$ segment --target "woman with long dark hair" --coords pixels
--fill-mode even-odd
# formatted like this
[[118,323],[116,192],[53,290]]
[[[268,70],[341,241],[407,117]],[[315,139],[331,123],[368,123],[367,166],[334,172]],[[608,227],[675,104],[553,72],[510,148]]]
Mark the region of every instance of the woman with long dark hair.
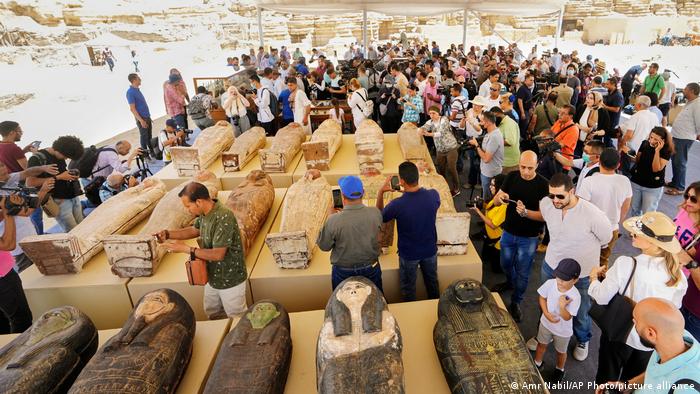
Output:
[[696,338],[700,338],[700,268],[698,264],[700,260],[700,180],[688,186],[683,196],[683,201],[680,205],[678,213],[674,220],[677,227],[676,236],[684,250],[680,255],[680,260],[685,266],[685,272],[688,279],[688,289],[683,299],[681,310],[685,319],[685,328]]
[[[640,215],[647,212],[657,210],[659,202],[663,194],[665,178],[665,168],[674,152],[674,147],[671,135],[665,128],[660,126],[652,129],[647,140],[643,141],[635,156],[631,179],[632,183],[633,195],[630,210],[632,216]],[[626,145],[622,151],[628,154],[630,148]]]

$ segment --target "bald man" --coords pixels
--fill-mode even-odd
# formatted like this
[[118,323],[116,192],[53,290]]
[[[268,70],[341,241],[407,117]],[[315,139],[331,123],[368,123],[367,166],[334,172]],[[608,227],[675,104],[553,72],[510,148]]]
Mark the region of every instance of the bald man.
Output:
[[[621,389],[639,388],[634,393],[649,394],[653,393],[666,392],[675,385],[674,393],[689,393],[697,394],[700,388],[700,345],[697,340],[684,329],[684,319],[680,311],[670,302],[664,299],[650,297],[644,299],[637,304],[633,312],[633,317],[636,329],[642,343],[646,346],[654,349],[645,372],[629,380],[626,384],[621,382],[608,382]],[[596,393],[603,393],[605,386],[597,388]]]
[[[126,173],[130,172],[131,165],[135,157],[141,153],[141,149],[137,148],[132,151],[132,147],[130,142],[126,140],[119,140],[116,144],[104,147],[99,149],[97,155],[97,159],[94,166],[93,166],[91,179],[92,178],[100,176],[107,177],[114,172]],[[120,157],[128,155],[126,161],[122,161]]]
[[492,291],[501,292],[513,289],[509,310],[515,321],[519,322],[522,318],[522,313],[519,305],[522,301],[528,284],[530,271],[536,250],[539,235],[543,228],[542,216],[539,212],[539,201],[549,194],[548,181],[536,172],[538,160],[536,154],[532,151],[525,151],[520,156],[519,160],[518,171],[512,171],[506,177],[500,190],[494,198],[495,205],[508,204],[505,221],[502,226],[504,230],[501,239],[501,266],[506,276],[507,281],[493,286]]
[[99,193],[100,198],[101,202],[105,202],[105,201],[130,187],[134,187],[138,184],[138,180],[132,176],[129,177],[128,181],[125,181],[125,176],[119,172],[115,172],[110,174],[100,188]]

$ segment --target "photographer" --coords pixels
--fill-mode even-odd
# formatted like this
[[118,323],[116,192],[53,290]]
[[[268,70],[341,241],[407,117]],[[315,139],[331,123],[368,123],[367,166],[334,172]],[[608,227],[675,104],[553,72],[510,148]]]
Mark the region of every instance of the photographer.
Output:
[[[507,204],[496,205],[494,199],[486,203],[483,214],[480,208],[484,200],[477,199],[472,207],[468,207],[474,212],[484,221],[485,227],[485,235],[481,253],[481,257],[485,263],[489,263],[494,273],[503,273],[500,263],[500,240],[503,230],[501,227],[506,218]],[[499,192],[505,179],[505,175],[500,174],[492,178],[489,188],[492,194],[495,195]]]
[[502,168],[504,156],[504,139],[502,134],[498,128],[496,122],[496,117],[492,112],[486,111],[481,115],[481,126],[486,132],[480,145],[476,138],[471,138],[468,143],[474,147],[481,161],[480,170],[481,172],[482,196],[484,200],[488,200],[492,197],[488,187],[491,178],[503,172]]
[[332,288],[334,289],[345,279],[352,276],[363,276],[375,283],[380,290],[383,290],[381,268],[378,260],[380,253],[378,237],[382,221],[382,215],[376,207],[368,207],[363,204],[362,198],[365,193],[361,180],[356,176],[347,176],[339,179],[339,183],[343,204],[343,210],[337,213],[334,209],[323,226],[316,241],[320,249],[324,251],[331,251],[332,277]]
[[[9,196],[14,191],[6,189],[13,189],[22,190],[21,184],[25,181],[27,177],[41,175],[45,173],[49,175],[57,175],[57,167],[54,165],[48,165],[30,168],[20,172],[9,173],[8,168],[4,164],[0,162],[0,186],[6,190],[0,190],[0,196]],[[41,212],[40,204],[46,197],[54,185],[53,179],[44,183],[38,193],[32,189],[26,191],[30,198],[36,193],[36,202],[38,206],[32,208],[27,198],[23,196],[21,206],[26,208],[22,208],[21,211],[29,211],[28,214],[35,210]],[[29,215],[15,216],[16,240],[20,241],[29,236],[38,235]],[[14,257],[16,269],[20,272],[32,264],[31,262],[17,242],[16,248],[10,253]],[[0,232],[3,225],[0,222]]]
[[[251,75],[251,83],[256,89],[257,93],[251,94],[251,97],[255,103],[258,109],[257,119],[261,126],[265,131],[267,136],[273,136],[277,133],[275,118],[271,110],[272,97],[273,93],[269,89],[262,86],[260,79],[257,75]],[[236,114],[231,113],[232,116]]]
[[430,118],[425,124],[418,129],[423,136],[432,137],[434,140],[437,154],[436,159],[436,165],[439,174],[445,177],[450,187],[452,196],[455,197],[460,194],[460,185],[456,165],[459,152],[459,144],[450,125],[450,120],[445,116],[441,116],[439,107],[435,106],[431,106],[428,110]]
[[235,86],[229,86],[228,91],[228,96],[221,107],[224,109],[229,120],[234,129],[234,135],[236,138],[251,127],[250,122],[247,115],[247,111],[250,106],[250,103],[246,97],[241,94]]
[[17,195],[0,197],[0,223],[5,228],[0,240],[0,334],[21,333],[28,329],[32,323],[32,314],[25,296],[20,276],[13,268],[15,262],[10,251],[16,248],[16,237],[15,218],[9,214],[6,206],[7,198],[14,204],[22,204],[22,199]]
[[45,173],[38,176],[28,177],[26,183],[30,187],[40,187],[50,179],[55,179],[55,184],[51,196],[44,206],[46,212],[53,216],[66,233],[83,220],[82,207],[79,196],[83,193],[78,181],[79,177],[78,170],[67,171],[66,159],[77,160],[83,155],[84,149],[82,141],[75,136],[62,136],[53,142],[52,147],[38,151],[28,160],[29,167],[35,167],[49,165],[56,165],[58,175],[53,176]]
[[575,147],[578,140],[579,132],[578,128],[573,120],[575,110],[572,105],[567,104],[559,109],[559,117],[550,130],[546,130],[540,134],[545,138],[545,143],[540,149],[543,155],[541,162],[538,168],[538,172],[546,178],[550,177],[554,174],[562,171],[567,172],[571,169],[570,164],[560,164],[552,154],[556,151],[560,151],[561,155],[573,159]]
[[163,160],[165,165],[169,164],[172,160],[170,150],[171,147],[181,146],[183,141],[184,143],[185,135],[184,130],[178,130],[176,122],[169,118],[166,122],[166,128],[159,133],[158,141],[160,149],[163,151]]
[[136,177],[130,175],[126,176],[118,172],[110,174],[100,188],[99,193],[100,200],[103,202],[127,189],[138,185],[138,181]]
[[[130,142],[126,140],[121,140],[115,144],[97,150],[96,160],[92,170],[92,174],[89,179],[95,178],[99,176],[106,177],[115,171],[124,173],[129,172],[133,161],[136,157],[144,153],[139,147],[132,151]],[[167,119],[166,124],[169,122],[175,126],[174,119]],[[121,161],[120,156],[128,156],[126,161]],[[79,160],[84,160],[84,157]]]

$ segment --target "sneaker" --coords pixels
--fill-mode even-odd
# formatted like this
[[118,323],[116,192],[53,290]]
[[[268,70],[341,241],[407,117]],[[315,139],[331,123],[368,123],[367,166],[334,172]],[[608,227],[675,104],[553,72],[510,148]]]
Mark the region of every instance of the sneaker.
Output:
[[585,342],[583,343],[578,343],[576,347],[573,352],[573,358],[579,361],[583,361],[587,358],[588,354],[588,346],[589,342]]
[[534,336],[527,341],[526,345],[529,350],[535,352],[538,344],[538,342]]
[[459,189],[455,190],[457,191],[452,192],[452,196],[453,198],[459,196],[461,193]]
[[563,380],[565,375],[565,371],[557,368],[556,367],[552,375],[552,380],[556,382],[559,382]]
[[509,282],[502,282],[491,287],[490,291],[500,293],[505,291],[512,290],[513,288],[512,284]]
[[520,307],[519,304],[511,303],[509,308],[508,308],[511,315],[516,323],[520,323],[522,320],[522,312]]

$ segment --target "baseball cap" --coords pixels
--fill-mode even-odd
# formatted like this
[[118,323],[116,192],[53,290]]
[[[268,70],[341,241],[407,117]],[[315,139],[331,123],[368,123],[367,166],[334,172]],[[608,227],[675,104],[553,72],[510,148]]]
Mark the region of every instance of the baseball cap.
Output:
[[573,259],[567,258],[560,261],[557,267],[554,271],[554,277],[567,281],[578,278],[580,276],[581,268],[578,262]]
[[362,197],[364,193],[363,185],[359,177],[355,176],[346,176],[340,178],[338,182],[340,188],[342,193],[346,198],[354,200]]
[[174,128],[177,128],[177,125],[174,119],[169,119],[167,120],[166,121],[166,126]]

